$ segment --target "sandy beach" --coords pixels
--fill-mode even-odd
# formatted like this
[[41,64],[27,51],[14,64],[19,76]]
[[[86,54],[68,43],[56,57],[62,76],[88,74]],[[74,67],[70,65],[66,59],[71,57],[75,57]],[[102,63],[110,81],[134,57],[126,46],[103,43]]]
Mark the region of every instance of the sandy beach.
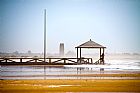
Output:
[[[137,66],[139,63],[131,61],[126,62],[122,62],[121,66],[119,61],[112,62],[112,64],[116,64],[115,66],[109,65],[82,65],[62,66],[12,66],[1,66],[2,72],[1,71],[0,88],[0,93],[50,93],[61,93],[89,93],[87,92],[96,93],[109,93],[107,92],[114,93],[118,92],[121,93],[140,93],[140,72]],[[100,68],[104,68],[104,71],[100,70]],[[127,64],[129,63],[129,65],[125,65]],[[130,65],[131,62],[132,65]]]
[[140,80],[1,80],[0,82],[1,82],[0,86],[1,90],[2,93],[18,93],[20,92],[25,93],[29,92],[30,93],[34,93],[51,92],[140,92]]
[[[57,92],[137,92],[139,93],[140,91],[140,79],[84,79],[78,80],[74,79],[68,80],[64,79],[58,80],[60,79],[51,79],[47,80],[0,80],[0,89],[2,93],[36,93],[40,93]],[[109,74],[111,75],[110,76],[117,77],[127,77],[125,76],[132,77],[140,77],[140,74]],[[100,74],[100,76],[109,76],[110,75],[105,74]]]

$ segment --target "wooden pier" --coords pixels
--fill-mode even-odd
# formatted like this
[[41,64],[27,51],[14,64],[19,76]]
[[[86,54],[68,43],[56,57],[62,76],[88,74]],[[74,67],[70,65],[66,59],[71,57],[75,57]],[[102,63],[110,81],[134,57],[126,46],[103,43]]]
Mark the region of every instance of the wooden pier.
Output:
[[[95,42],[90,39],[90,40],[74,48],[78,49],[77,50],[77,57],[75,58],[68,58],[56,57],[46,58],[46,50],[45,48],[44,58],[40,58],[36,57],[32,58],[20,58],[4,57],[2,58],[1,56],[0,61],[0,65],[72,65],[87,64],[104,64],[104,51],[106,47],[103,46]],[[98,59],[97,61],[93,63],[93,62],[92,58],[88,58],[82,57],[82,55],[81,51],[84,47],[86,49],[93,48],[100,49],[99,61]],[[80,52],[79,50],[80,48]]]
[[94,64],[92,60],[92,58],[46,58],[44,62],[44,58],[12,58],[8,57],[10,58],[6,57],[8,58],[0,58],[0,65],[71,65],[86,64]]

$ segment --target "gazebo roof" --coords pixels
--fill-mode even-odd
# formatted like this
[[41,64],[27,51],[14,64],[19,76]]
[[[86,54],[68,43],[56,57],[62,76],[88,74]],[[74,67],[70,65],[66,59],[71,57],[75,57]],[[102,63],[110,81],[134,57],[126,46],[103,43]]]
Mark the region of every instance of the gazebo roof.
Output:
[[77,48],[107,48],[95,42],[90,39],[90,40],[76,47]]

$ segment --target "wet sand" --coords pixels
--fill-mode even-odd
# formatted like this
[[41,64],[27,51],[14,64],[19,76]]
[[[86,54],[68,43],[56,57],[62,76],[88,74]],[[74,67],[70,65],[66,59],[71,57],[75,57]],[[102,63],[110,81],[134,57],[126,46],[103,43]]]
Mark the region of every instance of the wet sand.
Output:
[[[9,75],[5,76],[1,76],[2,79],[0,81],[0,93],[46,93],[53,92],[61,93],[59,92],[66,93],[73,93],[78,92],[82,93],[87,92],[95,92],[93,93],[100,92],[106,92],[106,93],[110,92],[115,93],[113,92],[134,93],[140,93],[140,72],[138,71],[115,71],[113,70],[112,72],[111,70],[107,71],[92,71],[92,74],[90,73],[85,74],[83,71],[82,73],[78,72],[81,74],[68,73],[69,71],[65,73],[57,74],[59,71],[57,72],[58,69],[55,69],[55,74],[25,74],[21,75],[15,74],[11,74],[14,76]],[[80,79],[65,79],[62,77],[80,77]],[[38,78],[36,80],[34,79],[28,79],[31,77],[36,77]],[[11,79],[12,78],[15,80],[6,80],[5,81],[6,77]],[[43,78],[45,77],[46,80],[40,79],[38,77],[42,77]],[[88,79],[91,78],[95,78],[93,77],[98,77],[95,79]],[[17,78],[18,76],[19,80],[15,79],[16,76]],[[47,79],[47,77],[50,77],[50,79]],[[55,77],[55,79],[52,79],[52,77]],[[25,78],[28,80],[23,79],[21,78]],[[81,78],[84,77],[85,77],[85,79]],[[25,71],[26,73],[29,71]],[[19,72],[17,73],[21,73],[23,72]],[[9,72],[12,73],[13,71]],[[87,70],[84,71],[87,72]],[[64,71],[63,69],[62,71]],[[106,77],[108,78],[105,78]],[[3,79],[5,80],[2,80]]]
[[127,79],[123,80],[113,79],[87,79],[75,80],[77,79],[67,80],[62,79],[60,80],[53,79],[51,80],[0,80],[0,89],[2,93],[36,93],[40,93],[57,92],[137,92],[139,93],[140,91],[140,79]]

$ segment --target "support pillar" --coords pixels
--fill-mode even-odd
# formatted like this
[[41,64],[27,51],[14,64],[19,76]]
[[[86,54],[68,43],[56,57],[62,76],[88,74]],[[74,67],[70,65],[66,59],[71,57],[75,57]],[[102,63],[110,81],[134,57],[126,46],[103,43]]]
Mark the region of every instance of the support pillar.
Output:
[[64,63],[65,65],[66,61],[64,58]]
[[80,64],[81,62],[81,47],[80,49]]
[[100,49],[100,53],[99,64],[101,64],[101,47]]
[[78,62],[78,47],[77,49],[77,64]]
[[20,58],[20,62],[22,62],[22,58]]
[[51,64],[51,58],[49,58],[49,64]]
[[103,50],[103,56],[102,54],[103,60],[103,65],[104,63],[104,47]]

